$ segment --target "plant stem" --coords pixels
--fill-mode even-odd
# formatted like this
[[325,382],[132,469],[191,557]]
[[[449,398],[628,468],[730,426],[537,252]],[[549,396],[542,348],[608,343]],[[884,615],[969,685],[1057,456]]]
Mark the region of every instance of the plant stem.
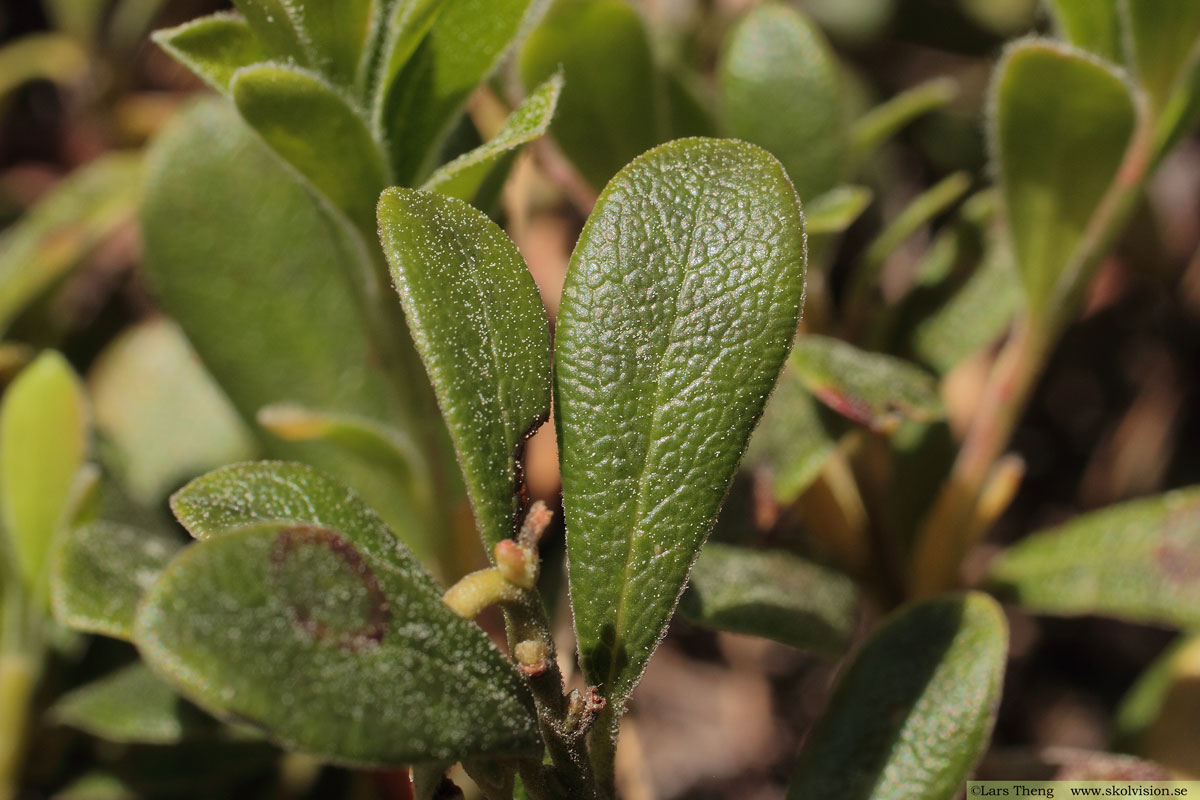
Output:
[[[597,794],[585,744],[586,727],[577,727],[579,720],[572,720],[571,704],[564,692],[562,675],[557,663],[550,627],[539,596],[535,592],[526,591],[517,603],[505,604],[505,611],[510,651],[514,653],[519,642],[540,642],[545,648],[546,656],[536,670],[525,669],[528,684],[534,699],[540,729],[552,762],[552,773],[539,782],[549,794],[546,800],[595,798]],[[532,794],[539,794],[538,788],[529,785]],[[522,768],[523,780],[528,769]]]
[[1121,166],[1097,208],[1080,243],[1063,273],[1063,279],[1044,316],[1026,315],[1016,327],[997,360],[982,399],[950,473],[918,534],[910,574],[910,594],[919,599],[955,587],[970,539],[981,533],[973,522],[980,495],[997,459],[1002,455],[1049,356],[1063,329],[1075,317],[1091,278],[1132,215],[1152,164],[1154,120],[1149,114],[1142,114]]
[[0,800],[11,800],[17,795],[20,765],[24,754],[29,713],[36,684],[37,667],[33,658],[16,652],[0,654]]

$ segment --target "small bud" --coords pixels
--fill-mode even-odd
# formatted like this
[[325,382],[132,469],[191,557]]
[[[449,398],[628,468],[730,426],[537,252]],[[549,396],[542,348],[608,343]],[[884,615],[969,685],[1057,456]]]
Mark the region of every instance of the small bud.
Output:
[[576,736],[580,736],[588,731],[601,711],[605,708],[606,702],[596,686],[589,686],[583,694],[576,690],[572,690],[569,696],[566,723],[566,729]]
[[524,547],[530,549],[536,549],[537,545],[553,518],[553,512],[543,501],[539,500],[533,503],[527,513],[517,537],[517,541]]
[[530,677],[537,677],[545,673],[550,668],[550,650],[544,642],[539,640],[525,640],[517,643],[514,648],[513,654],[522,671]]
[[536,553],[520,546],[515,540],[505,539],[498,543],[494,549],[494,556],[497,568],[502,576],[511,583],[523,589],[532,589],[536,583],[538,567]]

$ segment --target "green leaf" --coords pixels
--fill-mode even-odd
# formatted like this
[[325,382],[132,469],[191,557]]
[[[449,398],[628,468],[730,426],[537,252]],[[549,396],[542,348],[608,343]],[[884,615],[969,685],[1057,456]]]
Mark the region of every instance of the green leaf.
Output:
[[371,83],[366,87],[376,113],[380,113],[397,77],[428,33],[447,0],[386,0],[375,11],[379,18],[372,25],[364,65],[372,74],[366,77]]
[[7,541],[6,556],[12,558],[13,574],[31,588],[45,586],[45,564],[55,538],[69,519],[76,480],[84,465],[90,434],[88,414],[82,388],[70,365],[57,352],[47,351],[17,376],[0,401],[0,518]]
[[544,135],[553,118],[563,84],[562,75],[555,75],[532,92],[508,117],[498,133],[487,143],[455,159],[437,170],[421,188],[434,191],[469,202],[474,200],[484,183],[517,148]]
[[239,69],[268,60],[269,55],[247,22],[236,14],[218,13],[194,20],[174,28],[156,31],[151,38],[173,57],[217,91],[228,93],[234,76]]
[[971,178],[967,173],[957,172],[944,178],[912,199],[896,217],[888,223],[868,247],[852,277],[848,292],[847,304],[855,308],[866,299],[868,290],[877,283],[889,257],[906,241],[939,215],[944,213],[967,193],[971,185]]
[[288,0],[234,0],[234,5],[245,18],[251,28],[271,56],[287,62],[306,66],[311,64],[311,42],[307,41],[296,18],[296,5]]
[[689,587],[680,602],[680,614],[690,622],[709,628],[764,637],[801,649],[809,649],[836,656],[843,652],[854,629],[856,613],[856,592],[853,582],[842,574],[786,551],[760,551],[714,542],[706,544],[691,573]]
[[1114,746],[1122,751],[1140,752],[1142,738],[1161,713],[1176,672],[1176,660],[1185,649],[1200,652],[1200,635],[1194,634],[1175,640],[1163,650],[1139,676],[1137,680],[1120,701],[1114,720]]
[[[301,182],[280,162],[226,104],[207,101],[179,114],[150,149],[146,201],[141,212],[147,271],[156,293],[245,421],[252,421],[263,406],[285,402],[330,413],[355,415],[390,423],[395,419],[376,352],[348,276],[353,249]],[[391,475],[318,444],[287,443],[272,439],[266,452],[275,457],[308,461],[334,473],[367,496],[409,544],[428,556],[435,548],[432,535],[408,522],[412,514]]]
[[885,143],[917,118],[947,105],[954,100],[959,91],[957,82],[952,79],[943,77],[934,79],[905,90],[872,109],[854,122],[850,130],[852,160],[857,164],[862,164]]
[[836,452],[843,425],[837,424],[840,419],[815,400],[797,370],[790,366],[782,371],[777,385],[766,405],[762,419],[750,441],[745,460],[748,465],[767,471],[775,500],[782,505],[790,505],[818,478],[827,460]]
[[865,644],[839,682],[823,716],[809,736],[789,798],[811,800],[851,798],[865,800],[952,800],[987,746],[1000,698],[1007,646],[1007,627],[1000,607],[984,594],[938,598],[907,608],[889,618]]
[[216,735],[217,727],[212,720],[182,700],[176,692],[141,663],[135,663],[70,692],[59,699],[49,712],[55,721],[111,742],[163,745],[175,744],[186,739]]
[[843,232],[858,219],[870,204],[873,194],[868,187],[854,185],[842,185],[834,188],[813,199],[805,205],[806,230],[809,236],[835,234]]
[[1099,615],[1189,629],[1200,625],[1200,523],[1200,488],[1194,487],[1125,503],[1084,515],[1052,530],[1035,533],[1003,553],[992,566],[991,580],[1003,592],[1031,611],[1057,615]]
[[54,188],[30,211],[0,235],[0,331],[6,329],[20,312],[120,228],[130,223],[140,198],[142,175],[141,159],[135,155],[118,154],[105,156],[77,171]]
[[318,192],[364,230],[373,227],[374,207],[379,194],[390,181],[388,166],[365,121],[338,91],[314,76],[284,66],[262,65],[244,68],[236,74],[230,88],[232,96],[242,116],[263,138],[274,151],[309,181]]
[[495,223],[463,201],[422,190],[391,188],[384,193],[379,202],[380,236],[412,334],[430,377],[457,452],[480,531],[489,548],[513,534],[522,510],[519,495],[523,443],[549,417],[551,389],[550,341],[545,313],[536,285],[515,246]]
[[177,326],[164,318],[157,318],[133,327],[107,347],[94,364],[87,381],[97,429],[108,446],[109,464],[115,469],[131,499],[147,506],[156,504],[181,481],[226,463],[244,460],[253,456],[257,445],[248,429],[201,365]]
[[791,358],[792,365],[810,392],[828,406],[851,420],[875,430],[893,429],[901,416],[923,422],[939,419],[944,413],[933,377],[914,365],[887,355],[860,350],[847,342],[819,335],[806,335],[799,339]]
[[766,148],[782,161],[803,200],[810,200],[832,189],[843,175],[847,157],[838,62],[820,31],[801,13],[779,2],[766,2],[754,8],[738,23],[726,41],[718,73],[720,89],[730,134]]
[[308,42],[313,54],[313,63],[331,80],[341,85],[352,86],[357,76],[370,21],[373,0],[294,0],[289,5],[293,6],[301,35]]
[[1138,112],[1128,86],[1119,74],[1099,62],[1044,40],[1026,40],[1010,48],[997,70],[992,90],[992,145],[1014,254],[1033,314],[1046,314],[1076,278],[1073,255],[1083,240],[1089,222],[1118,170],[1137,123]]
[[910,332],[909,340],[913,355],[943,376],[964,360],[997,340],[1012,320],[1021,303],[1021,287],[1010,255],[1001,248],[993,247],[963,285],[939,308],[923,317]]
[[559,313],[556,340],[556,397],[568,539],[571,591],[581,660],[588,683],[599,686],[616,718],[664,631],[689,570],[711,528],[752,429],[777,378],[796,330],[803,293],[805,264],[803,221],[797,197],[781,165],[762,149],[741,142],[687,138],[653,149],[624,168],[602,193],[571,258]]
[[70,530],[63,535],[53,555],[51,567],[51,594],[54,613],[58,621],[71,629],[125,639],[131,638],[137,605],[145,592],[182,545],[177,539],[132,526],[104,521],[98,521]]
[[378,104],[377,123],[392,146],[392,161],[397,171],[397,181],[403,185],[414,185],[431,172],[442,142],[457,118],[468,95],[492,73],[530,17],[536,13],[541,3],[536,0],[445,0],[426,37]]
[[[395,766],[468,757],[528,757],[542,750],[536,722],[524,685],[509,663],[476,626],[456,616],[441,600],[439,589],[408,550],[378,524],[361,530],[288,522],[244,526],[194,544],[172,562],[141,604],[134,638],[148,664],[194,702],[216,714],[230,714],[261,727],[284,744],[331,762],[365,766]],[[312,500],[322,514],[337,514],[318,498]]]
[[1179,82],[1190,70],[1200,56],[1200,6],[1190,0],[1118,0],[1127,28],[1131,62],[1139,83],[1146,91],[1156,111],[1165,107]]
[[1118,0],[1048,0],[1047,5],[1053,17],[1057,31],[1062,38],[1074,45],[1097,55],[1115,64],[1124,63],[1123,52],[1121,22],[1118,12]]
[[531,87],[562,71],[566,84],[551,131],[561,148],[587,181],[596,189],[602,188],[621,167],[665,138],[664,76],[656,69],[644,23],[636,10],[623,0],[558,0],[529,38],[520,56],[520,71],[525,87]]

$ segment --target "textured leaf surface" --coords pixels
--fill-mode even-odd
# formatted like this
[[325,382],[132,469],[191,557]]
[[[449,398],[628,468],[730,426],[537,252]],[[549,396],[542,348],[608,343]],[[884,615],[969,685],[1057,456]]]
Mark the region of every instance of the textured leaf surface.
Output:
[[14,572],[30,587],[43,586],[46,562],[55,537],[65,524],[76,478],[84,464],[90,433],[85,400],[81,385],[67,362],[56,352],[48,351],[21,372],[7,389],[0,404],[0,517],[8,543],[5,553],[15,559]]
[[152,36],[155,42],[214,89],[227,93],[235,73],[241,68],[265,61],[270,57],[258,38],[244,18],[233,14],[218,13],[189,22],[174,28],[158,31]]
[[914,365],[887,355],[860,350],[847,342],[819,335],[808,335],[799,339],[790,362],[810,392],[831,408],[852,420],[876,430],[885,430],[895,426],[899,415],[920,421],[934,420],[942,416],[943,410],[933,377]]
[[1004,552],[992,567],[991,580],[1023,606],[1035,612],[1062,615],[1100,615],[1191,629],[1200,625],[1200,488],[1190,488],[1123,504],[1082,516],[1053,530],[1036,533]]
[[940,598],[907,608],[889,619],[865,644],[839,682],[823,716],[810,735],[788,797],[794,800],[951,800],[987,746],[1000,698],[1007,645],[1006,621],[998,605],[985,595],[975,593],[965,596]]
[[761,551],[713,542],[704,547],[691,573],[688,589],[680,601],[680,613],[690,622],[706,627],[769,638],[797,648],[814,650],[833,655],[843,652],[854,627],[856,612],[856,592],[853,582],[842,574],[796,555],[782,551]]
[[805,202],[833,188],[845,167],[846,148],[837,61],[823,35],[804,15],[781,2],[766,2],[751,10],[729,35],[719,67],[719,83],[730,134],[762,146],[780,159]]
[[453,614],[441,600],[437,586],[410,553],[384,529],[355,530],[294,523],[268,523],[242,527],[192,545],[170,565],[142,603],[134,632],[143,659],[186,696],[216,714],[228,713],[262,727],[282,743],[334,762],[394,766],[475,756],[531,755],[541,750],[536,725],[524,687],[511,666],[478,628]]
[[142,165],[140,157],[121,154],[106,156],[75,172],[52,190],[29,212],[0,235],[0,331],[4,330],[24,307],[52,285],[119,228],[132,220],[141,195]]
[[[149,156],[147,198],[142,210],[146,265],[157,294],[244,420],[251,421],[263,406],[284,402],[329,413],[355,414],[386,422],[394,418],[378,362],[350,283],[352,246],[341,238],[309,191],[224,104],[205,102],[179,115],[155,143]],[[333,472],[369,497],[405,540],[428,554],[432,548],[401,522],[410,516],[391,476],[318,445],[275,441],[269,442],[271,455],[309,461]]]
[[761,421],[751,439],[746,455],[746,464],[767,471],[775,500],[784,505],[793,503],[818,477],[827,460],[835,453],[845,423],[839,424],[841,418],[816,401],[797,370],[790,366],[781,373],[777,387],[768,401]]
[[778,375],[795,333],[804,288],[803,222],[797,198],[780,164],[759,148],[739,142],[687,138],[656,148],[624,168],[603,192],[572,256],[559,312],[556,345],[557,408],[573,608],[584,673],[618,711],[643,670],[666,625],[687,574],[716,516],[751,430]]
[[112,343],[95,363],[87,379],[97,429],[104,438],[109,458],[131,499],[148,506],[155,505],[180,482],[218,466],[252,457],[256,447],[251,433],[205,371],[176,325],[161,318],[137,325]]
[[[1048,0],[1047,5],[1051,12],[1060,35],[1066,40],[1115,64],[1124,63],[1121,22],[1118,12],[1118,4],[1124,0]],[[1135,4],[1146,5],[1140,0],[1135,0]]]
[[382,127],[391,143],[399,183],[407,185],[418,181],[431,170],[438,149],[470,92],[490,75],[515,39],[527,17],[538,10],[538,0],[445,0],[427,36],[393,83],[389,94],[380,103]]
[[63,695],[49,712],[54,720],[111,742],[164,745],[176,744],[184,739],[215,735],[217,727],[212,720],[181,699],[177,693],[143,664],[136,663]]
[[231,94],[242,116],[263,138],[275,152],[299,172],[335,207],[343,211],[360,227],[369,228],[378,195],[391,180],[385,157],[373,138],[366,123],[340,93],[314,76],[283,66],[264,65],[244,68],[238,72],[231,85]]
[[1073,279],[1071,259],[1097,206],[1116,174],[1137,121],[1133,98],[1121,77],[1098,62],[1045,41],[1028,40],[1010,49],[997,71],[993,87],[992,139],[1013,250],[1033,313],[1042,313]]
[[486,215],[460,200],[425,191],[396,188],[386,191],[379,202],[380,235],[412,334],[428,372],[456,449],[481,533],[489,548],[513,534],[520,510],[518,497],[523,443],[549,415],[551,387],[549,330],[537,287],[514,244]]
[[73,629],[125,639],[130,639],[138,602],[168,562],[182,546],[179,541],[165,535],[118,523],[98,521],[71,530],[63,536],[57,548],[52,565],[51,588],[54,613],[59,622]]
[[517,148],[544,135],[553,118],[563,83],[561,75],[556,75],[532,92],[509,116],[496,136],[483,145],[455,159],[437,170],[422,188],[470,202],[476,197],[485,181]]
[[559,145],[588,182],[599,190],[622,166],[664,139],[663,77],[655,67],[645,26],[636,10],[624,0],[559,0],[532,34],[521,53],[520,70],[526,87],[534,86],[561,70],[566,84],[552,131]]

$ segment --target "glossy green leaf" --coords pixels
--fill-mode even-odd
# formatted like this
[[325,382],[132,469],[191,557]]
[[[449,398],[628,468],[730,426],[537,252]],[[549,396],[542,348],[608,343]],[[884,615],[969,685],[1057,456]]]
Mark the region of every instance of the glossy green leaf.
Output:
[[355,82],[368,32],[373,0],[292,0],[288,4],[295,8],[295,15],[301,35],[309,43],[314,64],[331,80],[341,85],[350,86]]
[[1146,91],[1157,110],[1166,106],[1172,93],[1200,57],[1200,5],[1190,0],[1118,0],[1127,27],[1131,61],[1139,83]]
[[520,72],[526,87],[531,87],[562,71],[566,84],[551,131],[566,155],[591,185],[599,190],[624,164],[665,139],[664,78],[656,69],[645,26],[638,12],[624,0],[558,0],[526,43],[520,58]]
[[855,625],[857,597],[854,583],[843,574],[791,553],[783,551],[762,551],[713,542],[705,545],[691,573],[689,587],[680,601],[680,613],[688,621],[705,627],[769,638],[797,648],[837,655],[844,651]]
[[153,34],[153,40],[171,55],[217,91],[227,92],[238,69],[268,60],[269,56],[261,42],[244,19],[236,14],[219,13],[191,21],[177,27],[158,31]]
[[999,248],[993,247],[960,288],[940,307],[922,318],[909,333],[909,343],[914,356],[941,374],[947,373],[964,360],[997,340],[1011,322],[1021,303],[1021,285],[1010,256]]
[[622,170],[602,193],[571,258],[558,317],[556,344],[556,396],[574,618],[587,683],[599,686],[615,719],[662,635],[689,570],[711,528],[752,429],[777,378],[796,330],[804,286],[805,260],[802,216],[794,189],[778,161],[754,145],[724,140],[684,139],[653,149]]
[[777,385],[767,404],[761,421],[751,439],[745,458],[746,464],[766,471],[776,501],[784,505],[792,504],[819,476],[826,462],[836,452],[841,432],[840,418],[814,399],[801,376],[794,367],[789,366],[782,371]]
[[523,443],[549,417],[551,388],[550,341],[545,312],[536,285],[514,244],[486,215],[461,200],[419,190],[392,188],[385,192],[379,202],[380,236],[412,334],[430,377],[457,452],[481,534],[489,548],[513,534],[522,510],[519,495]]
[[1190,488],[1129,502],[1081,516],[1057,528],[1033,534],[1003,553],[992,566],[991,579],[1005,594],[1033,612],[1061,615],[1099,615],[1191,629],[1200,623],[1200,519],[1200,489]]
[[854,122],[849,132],[853,159],[858,164],[864,162],[884,144],[917,118],[949,104],[958,95],[958,84],[951,78],[937,78],[907,89],[872,109]]
[[1083,240],[1087,226],[1119,168],[1138,119],[1132,94],[1121,76],[1101,63],[1047,41],[1027,40],[1009,49],[996,73],[993,88],[992,143],[1014,255],[1034,314],[1046,313],[1075,280],[1073,255]]
[[120,476],[125,489],[133,500],[148,506],[156,504],[178,483],[220,465],[253,457],[257,446],[251,433],[201,365],[176,325],[159,317],[130,329],[113,343],[98,358],[88,376],[88,387],[97,429],[107,445],[107,462]]
[[541,4],[536,0],[445,0],[426,37],[378,104],[378,123],[392,147],[392,163],[396,166],[398,183],[413,185],[430,173],[442,142],[457,118],[468,95],[493,72],[524,26]]
[[230,714],[261,727],[285,745],[340,764],[395,766],[476,756],[529,756],[540,752],[541,743],[527,692],[511,665],[474,624],[458,617],[441,601],[440,590],[414,557],[377,521],[367,529],[340,529],[291,521],[244,526],[194,544],[172,562],[141,604],[134,638],[149,665],[193,701],[216,714]]
[[469,202],[474,200],[484,183],[518,147],[542,137],[551,124],[563,83],[561,75],[556,75],[536,89],[510,114],[496,136],[481,146],[455,159],[437,170],[421,188],[434,191]]
[[365,121],[337,90],[311,75],[284,66],[264,65],[244,68],[237,73],[230,87],[232,96],[242,116],[263,138],[274,151],[300,173],[335,207],[343,211],[356,224],[366,229],[374,216],[374,206],[380,192],[390,181],[388,166]]
[[873,194],[868,187],[854,185],[842,185],[834,188],[813,199],[805,205],[806,232],[811,236],[840,233],[844,231],[857,220],[870,204]]
[[1053,17],[1060,36],[1072,44],[1097,55],[1115,64],[1124,63],[1121,22],[1118,10],[1118,0],[1048,0],[1047,5]]
[[49,192],[36,206],[0,235],[0,330],[5,330],[27,305],[48,289],[114,233],[132,220],[141,195],[142,165],[139,156],[116,154],[103,157],[77,171]]
[[730,134],[766,148],[782,161],[803,200],[808,201],[833,188],[844,172],[847,152],[837,60],[821,32],[798,11],[780,2],[767,2],[755,7],[742,19],[727,38],[719,69],[719,85]]
[[824,714],[810,734],[788,797],[798,800],[952,800],[986,748],[999,705],[1007,646],[1007,628],[1001,608],[983,593],[937,598],[905,609],[888,619],[860,650],[840,680]]
[[810,392],[829,407],[850,419],[875,430],[886,430],[896,426],[900,416],[921,421],[938,420],[944,413],[933,377],[914,365],[888,355],[863,351],[844,341],[817,335],[808,335],[800,338],[791,357],[791,364]]
[[[251,422],[262,407],[281,402],[390,423],[395,419],[382,370],[350,282],[353,247],[341,237],[311,193],[223,103],[204,102],[178,115],[153,146],[149,157],[147,199],[141,212],[146,266],[156,293],[243,418]],[[435,550],[432,536],[406,522],[412,516],[392,476],[317,444],[289,443],[271,438],[267,451],[271,456],[308,461],[332,472],[368,497],[407,542],[426,556]]]
[[64,533],[55,551],[51,567],[51,594],[54,613],[59,622],[71,629],[123,639],[130,639],[138,602],[168,562],[182,546],[175,538],[136,527],[99,520]]
[[45,587],[45,565],[54,540],[69,518],[73,490],[87,454],[90,433],[87,407],[82,388],[70,366],[57,352],[47,351],[18,375],[0,400],[0,518],[7,541],[6,556],[14,558],[14,573],[29,587]]
[[143,664],[135,663],[68,693],[59,699],[49,712],[53,720],[111,742],[164,745],[174,744],[189,738],[210,737],[216,734],[217,727],[212,720],[181,699],[178,694]]

